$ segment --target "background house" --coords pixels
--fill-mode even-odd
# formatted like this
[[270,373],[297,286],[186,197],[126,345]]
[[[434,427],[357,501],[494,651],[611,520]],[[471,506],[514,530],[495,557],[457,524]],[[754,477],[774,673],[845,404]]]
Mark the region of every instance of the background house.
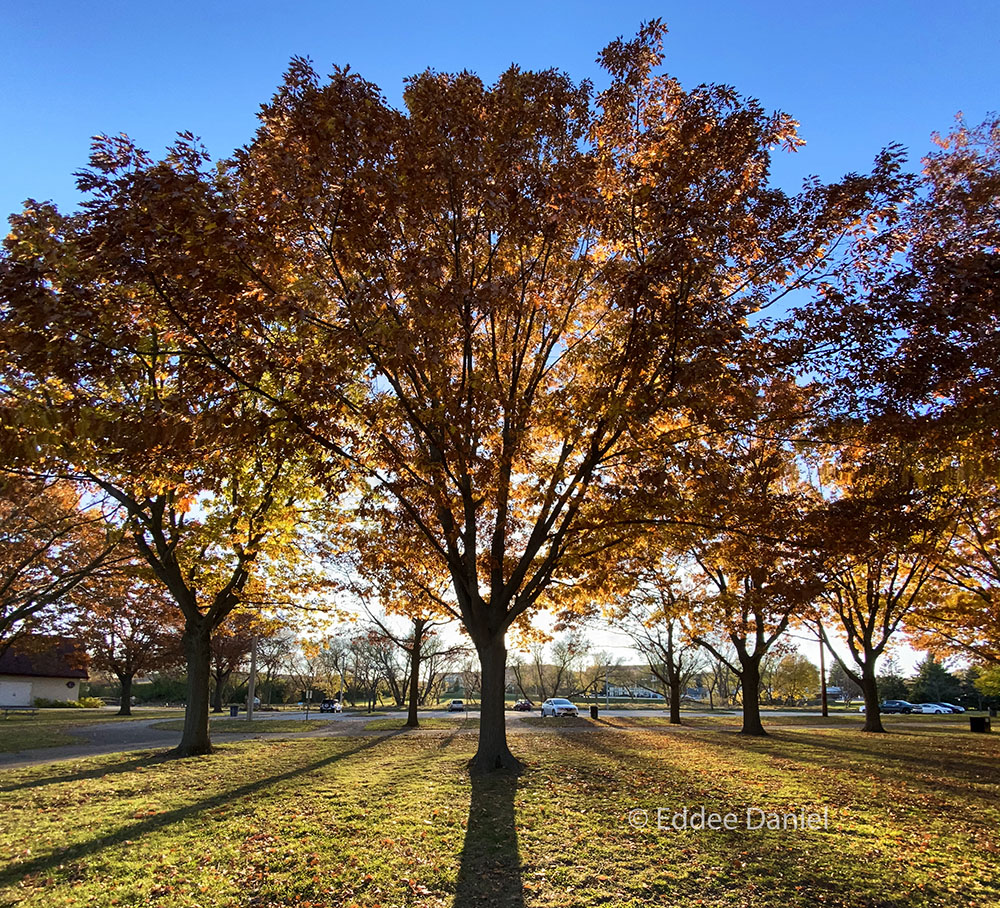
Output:
[[79,699],[81,683],[88,679],[86,655],[77,642],[68,638],[35,636],[22,638],[0,655],[0,706],[31,706],[39,699],[66,701]]

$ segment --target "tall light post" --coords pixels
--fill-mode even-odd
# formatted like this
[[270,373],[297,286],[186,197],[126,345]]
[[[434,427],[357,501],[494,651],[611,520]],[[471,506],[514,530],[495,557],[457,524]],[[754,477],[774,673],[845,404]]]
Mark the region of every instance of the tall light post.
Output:
[[[820,664],[819,668],[821,689],[821,713],[822,717],[828,717],[828,704],[826,674],[825,663],[825,648],[820,621],[817,618],[817,623],[815,633],[820,646],[819,657]],[[786,633],[788,637],[806,642],[811,642],[810,638],[805,638],[792,633]]]
[[828,708],[827,685],[825,665],[825,647],[821,631],[817,630],[817,635],[819,643],[820,651],[821,698],[822,714],[823,717],[828,717]]
[[248,721],[252,721],[254,714],[255,689],[257,666],[257,651],[258,637],[255,632],[252,639],[250,670],[248,685],[247,717]]

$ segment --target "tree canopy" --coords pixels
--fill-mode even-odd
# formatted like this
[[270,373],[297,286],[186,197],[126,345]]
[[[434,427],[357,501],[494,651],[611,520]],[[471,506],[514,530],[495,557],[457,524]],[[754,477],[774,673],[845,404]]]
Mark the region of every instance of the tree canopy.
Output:
[[[617,589],[609,566],[651,550],[643,536],[662,533],[701,570],[700,622],[710,631],[769,646],[825,582],[829,601],[905,557],[934,523],[911,525],[932,491],[855,485],[823,504],[803,488],[805,443],[835,447],[860,431],[875,452],[914,433],[940,432],[941,446],[969,436],[948,426],[989,426],[978,379],[990,369],[991,342],[971,334],[992,319],[997,125],[957,130],[927,162],[923,182],[903,172],[903,149],[891,145],[875,156],[872,171],[827,184],[810,177],[794,195],[770,183],[771,155],[800,146],[796,121],[722,85],[684,86],[661,70],[664,26],[657,19],[600,52],[606,82],[600,89],[553,69],[533,73],[513,66],[489,86],[472,73],[422,72],[407,81],[402,110],[389,105],[378,87],[342,67],[323,79],[306,60],[294,59],[247,145],[216,165],[192,135],[183,133],[161,161],[122,137],[100,139],[79,184],[88,199],[75,215],[33,201],[13,219],[0,264],[3,445],[12,463],[102,492],[185,617],[189,665],[206,681],[210,638],[267,572],[298,556],[320,561],[352,539],[382,592],[421,619],[443,612],[458,617],[481,661],[483,704],[477,768],[516,767],[502,725],[507,633],[528,630],[542,607],[583,614]],[[325,503],[326,530],[294,542],[302,496]],[[939,549],[921,541],[917,587],[938,574]],[[188,753],[207,747],[207,704],[186,736]]]

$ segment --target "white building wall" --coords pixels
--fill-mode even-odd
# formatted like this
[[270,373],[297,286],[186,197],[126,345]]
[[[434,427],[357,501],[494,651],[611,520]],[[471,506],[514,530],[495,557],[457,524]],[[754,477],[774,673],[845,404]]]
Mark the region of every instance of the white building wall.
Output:
[[4,707],[15,706],[22,706],[26,707],[32,705],[32,684],[19,678],[12,678],[8,676],[0,676],[0,706]]
[[32,706],[36,698],[64,701],[79,699],[81,681],[77,679],[0,675],[0,706]]

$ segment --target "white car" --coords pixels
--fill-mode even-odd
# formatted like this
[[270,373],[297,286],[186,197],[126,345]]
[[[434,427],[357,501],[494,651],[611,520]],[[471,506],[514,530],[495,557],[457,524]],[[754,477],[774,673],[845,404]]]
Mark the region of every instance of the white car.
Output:
[[543,717],[550,716],[579,716],[578,708],[569,700],[562,698],[551,698],[544,701],[541,708],[541,714]]
[[913,704],[913,712],[925,714],[950,714],[953,710],[935,703],[922,703],[920,704]]
[[459,699],[452,699],[447,708],[447,712],[465,711],[465,706],[463,700]]

